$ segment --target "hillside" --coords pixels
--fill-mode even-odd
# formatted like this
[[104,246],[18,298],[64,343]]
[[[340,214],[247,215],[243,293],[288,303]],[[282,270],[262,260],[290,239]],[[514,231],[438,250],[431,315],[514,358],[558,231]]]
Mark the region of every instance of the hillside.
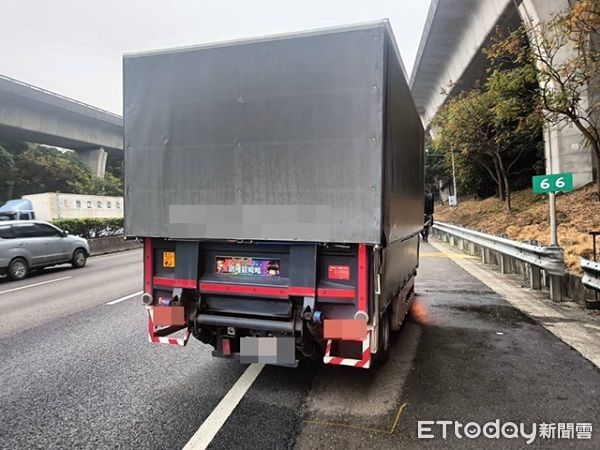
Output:
[[[534,194],[529,189],[514,193],[513,202],[513,212],[510,214],[505,211],[504,203],[495,198],[491,198],[480,201],[472,200],[464,200],[454,209],[436,204],[435,220],[452,223],[475,229],[479,229],[496,235],[505,233],[512,239],[520,241],[537,240],[544,245],[550,243],[550,237],[547,196]],[[570,193],[557,195],[557,212],[559,245],[565,247],[565,258],[568,269],[575,272],[579,271],[579,256],[590,257],[592,253],[592,238],[587,234],[591,231],[600,231],[600,203],[595,192],[595,186],[591,184]],[[596,241],[600,248],[600,236]]]

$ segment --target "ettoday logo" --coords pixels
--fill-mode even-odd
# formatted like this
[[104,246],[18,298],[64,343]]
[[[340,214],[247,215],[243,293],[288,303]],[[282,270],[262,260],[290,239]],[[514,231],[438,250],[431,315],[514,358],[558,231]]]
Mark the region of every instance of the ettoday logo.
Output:
[[458,439],[476,439],[481,437],[489,439],[523,439],[528,445],[534,442],[537,438],[546,439],[591,439],[592,433],[592,423],[535,423],[529,424],[510,422],[501,423],[499,419],[482,424],[475,422],[462,423],[458,421],[447,420],[427,421],[418,421],[418,439],[434,439],[438,438],[445,439],[453,435]]

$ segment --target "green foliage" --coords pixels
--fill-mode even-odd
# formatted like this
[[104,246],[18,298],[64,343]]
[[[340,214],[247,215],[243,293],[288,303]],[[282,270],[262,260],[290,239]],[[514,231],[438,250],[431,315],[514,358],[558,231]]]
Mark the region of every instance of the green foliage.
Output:
[[0,143],[0,201],[21,197],[22,195],[46,192],[55,192],[118,196],[123,196],[122,159],[117,156],[111,156],[112,166],[107,166],[106,178],[99,178],[93,177],[88,167],[72,151],[62,151],[55,148],[23,143]]
[[14,169],[14,159],[10,152],[9,152],[0,144],[0,180],[8,180],[12,173]]
[[120,234],[122,234],[123,222],[123,218],[83,218],[79,219],[57,219],[51,222],[55,225],[71,234],[80,236],[86,238],[90,238]]
[[448,167],[447,167],[444,154],[433,146],[430,142],[426,144],[425,169],[425,183],[427,188],[435,192],[438,192],[438,183],[449,178],[452,175]]
[[91,180],[87,188],[85,193],[90,194],[96,195],[119,196],[123,196],[123,180],[118,178],[109,172],[106,172],[104,178],[94,177]]
[[535,161],[537,144],[542,138],[542,119],[535,107],[535,92],[537,88],[535,68],[530,65],[506,68],[495,68],[484,84],[449,100],[434,119],[432,125],[436,131],[435,148],[449,156],[454,151],[457,173],[457,180],[462,192],[482,193],[489,192],[489,185],[495,185],[498,196],[507,202],[507,207],[510,211],[510,195],[515,182],[515,175],[522,172],[524,162],[528,161],[526,167],[531,167],[532,154]]
[[114,153],[108,153],[107,158],[106,168],[106,172],[121,180],[125,179],[124,178],[124,159],[122,155],[118,155]]
[[40,192],[86,193],[86,188],[90,185],[91,177],[89,169],[71,152],[62,152],[53,148],[46,148],[36,145],[32,145],[16,159],[15,171],[18,176],[15,180],[15,195],[19,196],[25,194]]
[[[596,0],[580,0],[558,13],[551,15],[549,19],[542,22],[525,21],[521,27],[506,37],[500,35],[494,39],[493,44],[487,52],[496,67],[518,64],[525,64],[536,68],[536,77],[539,83],[535,99],[535,106],[548,123],[555,125],[571,124],[582,134],[584,146],[592,150],[596,163],[596,171],[600,174],[600,96],[593,95],[594,89],[599,89],[600,58],[600,2]],[[600,196],[600,176],[597,176],[597,188]]]

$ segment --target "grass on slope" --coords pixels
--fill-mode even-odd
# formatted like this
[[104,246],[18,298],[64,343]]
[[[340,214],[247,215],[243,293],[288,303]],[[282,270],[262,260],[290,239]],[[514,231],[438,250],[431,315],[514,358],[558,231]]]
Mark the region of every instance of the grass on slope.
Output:
[[[548,195],[535,195],[530,189],[514,193],[513,200],[513,213],[506,213],[504,203],[495,198],[491,198],[480,201],[472,200],[464,200],[454,209],[436,204],[435,218],[440,221],[452,223],[487,232],[496,235],[506,233],[510,239],[519,241],[537,240],[542,244],[548,244],[551,240],[550,236],[548,206]],[[570,193],[557,195],[558,244],[564,247],[566,264],[570,271],[579,271],[579,256],[592,257],[592,237],[587,234],[591,231],[600,231],[600,203],[595,192],[595,186],[591,184]],[[600,248],[600,237],[597,237],[597,243]]]

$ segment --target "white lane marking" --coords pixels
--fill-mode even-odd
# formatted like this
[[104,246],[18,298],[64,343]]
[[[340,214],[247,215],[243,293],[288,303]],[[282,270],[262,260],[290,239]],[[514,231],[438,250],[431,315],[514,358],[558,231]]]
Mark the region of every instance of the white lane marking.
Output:
[[106,303],[108,305],[113,305],[132,298],[140,295],[143,294],[143,291],[139,291],[139,292],[134,293]]
[[72,278],[71,276],[65,276],[67,277],[63,277],[55,279],[37,283],[32,284],[15,288],[3,291],[0,291],[0,295],[21,290],[24,289],[38,286],[46,284],[60,281]]
[[208,417],[184,447],[183,450],[202,450],[206,449],[253,383],[263,369],[264,364],[251,364],[241,376]]

